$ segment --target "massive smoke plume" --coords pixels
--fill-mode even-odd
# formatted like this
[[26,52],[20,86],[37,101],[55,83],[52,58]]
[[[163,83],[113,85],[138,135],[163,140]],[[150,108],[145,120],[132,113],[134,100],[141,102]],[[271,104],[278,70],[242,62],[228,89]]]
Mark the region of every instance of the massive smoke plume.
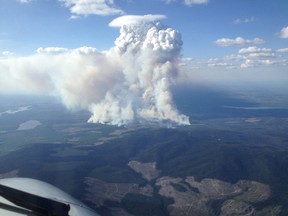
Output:
[[95,48],[83,47],[72,50],[53,47],[38,49],[35,55],[21,58],[11,57],[0,60],[0,91],[21,91],[26,90],[59,96],[68,108],[75,108],[88,109],[92,114],[88,122],[121,125],[136,122],[172,122],[182,125],[189,125],[189,120],[187,116],[179,114],[173,102],[170,87],[177,74],[178,59],[182,44],[181,35],[177,31],[167,27],[149,17],[149,19],[140,19],[136,22],[131,22],[127,25],[123,25],[120,30],[120,36],[116,39],[114,48],[104,52],[99,52]]

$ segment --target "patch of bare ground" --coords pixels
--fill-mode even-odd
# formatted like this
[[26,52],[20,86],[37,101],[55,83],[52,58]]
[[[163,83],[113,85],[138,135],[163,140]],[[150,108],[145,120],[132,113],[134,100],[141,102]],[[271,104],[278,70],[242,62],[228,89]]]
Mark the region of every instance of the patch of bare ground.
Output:
[[143,163],[136,161],[130,161],[128,164],[128,166],[136,172],[141,174],[143,178],[149,181],[158,177],[160,173],[160,171],[156,169],[156,162],[147,163]]
[[223,203],[221,208],[221,212],[220,216],[237,215],[246,216],[250,216],[254,215],[255,211],[255,208],[254,208],[249,204],[245,202],[231,199],[232,200],[227,200]]
[[[200,194],[194,191],[190,190],[188,186],[185,184],[183,184],[183,179],[179,178],[166,177],[162,177],[162,178],[157,179],[156,186],[160,186],[159,194],[165,197],[173,198],[174,199],[174,203],[168,206],[168,210],[171,216],[172,215],[184,215],[209,215],[208,209],[205,207],[208,200]],[[185,188],[186,188],[186,191],[180,191],[175,188],[175,185],[180,185]]]
[[[160,187],[159,192],[160,195],[174,199],[174,203],[169,206],[169,212],[171,216],[182,215],[209,216],[215,215],[208,203],[214,200],[223,200],[220,211],[221,216],[239,215],[244,216],[256,215],[265,210],[258,210],[253,207],[253,203],[264,201],[268,199],[270,195],[270,190],[269,186],[258,182],[241,180],[235,184],[233,184],[215,179],[210,179],[206,178],[201,181],[196,181],[194,177],[190,176],[185,179],[180,178],[164,177],[157,179],[156,185]],[[280,212],[279,208],[271,207],[264,211],[277,213]],[[261,214],[269,216],[271,214]]]
[[224,197],[222,196],[234,195],[240,192],[241,188],[236,185],[226,182],[215,179],[210,179],[206,178],[199,182],[197,182],[193,176],[189,176],[184,180],[193,187],[198,189],[199,193],[201,193],[203,196],[208,197],[211,199],[220,199]]
[[[164,176],[159,178],[160,171],[156,169],[156,162],[144,163],[136,161],[129,161],[128,166],[136,172],[141,174],[143,178],[151,182],[143,187],[141,187],[137,184],[129,183],[109,183],[93,178],[86,178],[85,182],[88,187],[87,190],[86,199],[95,204],[96,207],[104,206],[110,209],[112,215],[119,216],[131,216],[128,212],[119,205],[113,206],[107,206],[105,201],[120,203],[127,193],[139,194],[152,197],[155,188],[157,188],[158,194],[163,197],[172,199],[173,201],[166,209],[170,216],[213,216],[216,214],[220,216],[277,216],[281,211],[281,206],[266,206],[262,208],[255,207],[257,203],[265,201],[270,197],[271,191],[269,186],[265,184],[253,181],[241,180],[234,184],[216,179],[207,178],[197,181],[192,175],[185,178]],[[155,181],[150,181],[155,179]]]
[[261,210],[258,210],[250,204],[240,200],[230,199],[228,200],[227,200],[223,203],[221,208],[221,212],[220,216],[228,216],[232,215],[239,216],[276,216],[280,214],[281,210],[281,206],[270,206],[266,207]]
[[[86,196],[86,200],[87,200],[93,203],[97,207],[99,207],[104,206],[104,202],[107,201],[112,201],[120,203],[122,199],[123,198],[124,198],[126,194],[130,193],[141,194],[147,196],[152,196],[153,190],[152,186],[148,185],[141,187],[137,184],[131,183],[108,183],[98,179],[87,177],[85,180],[86,185],[88,186]],[[118,207],[110,207],[111,210],[115,216],[130,215],[125,210]]]
[[96,146],[105,144],[106,141],[112,140],[123,136],[124,134],[138,129],[139,128],[128,128],[124,127],[126,128],[117,129],[110,133],[106,136],[104,136],[98,139],[96,143],[95,144]]
[[264,201],[268,199],[270,195],[270,188],[268,185],[253,181],[241,180],[236,184],[236,185],[241,188],[242,193],[238,196],[234,199],[241,200],[251,203],[254,203]]

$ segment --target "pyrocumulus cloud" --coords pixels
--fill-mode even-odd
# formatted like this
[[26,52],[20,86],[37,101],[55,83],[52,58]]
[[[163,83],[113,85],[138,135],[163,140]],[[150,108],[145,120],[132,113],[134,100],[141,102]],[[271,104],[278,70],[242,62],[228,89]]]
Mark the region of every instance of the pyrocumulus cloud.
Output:
[[[106,52],[101,52],[91,47],[83,47],[75,49],[69,49],[58,47],[39,48],[34,55],[26,57],[7,57],[0,59],[0,92],[37,92],[58,96],[68,108],[74,109],[78,108],[90,110],[91,114],[89,122],[117,125],[121,125],[135,122],[139,123],[146,122],[173,122],[180,125],[189,125],[188,117],[179,113],[173,102],[170,87],[178,73],[178,63],[182,42],[180,33],[157,22],[155,18],[162,19],[166,17],[149,15],[143,18],[139,18],[139,22],[134,22],[121,26],[119,37],[115,41],[115,46]],[[130,19],[121,17],[126,21]]]

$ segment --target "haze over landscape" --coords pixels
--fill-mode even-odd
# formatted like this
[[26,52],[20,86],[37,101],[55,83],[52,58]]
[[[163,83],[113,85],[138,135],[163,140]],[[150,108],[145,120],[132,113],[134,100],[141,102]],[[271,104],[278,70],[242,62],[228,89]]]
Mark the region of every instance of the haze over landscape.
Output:
[[288,133],[288,4],[286,0],[268,1],[191,0],[2,0],[0,10],[0,177],[26,177],[39,179],[60,187],[103,215],[197,215],[201,216],[256,215],[288,215],[288,169]]
[[[193,84],[194,82],[217,84],[250,82],[261,83],[265,86],[284,85],[287,81],[287,47],[288,29],[285,11],[287,3],[283,1],[275,3],[271,1],[263,2],[249,2],[235,3],[223,1],[147,1],[143,2],[117,1],[76,1],[71,0],[51,1],[6,1],[1,8],[1,37],[0,92],[5,93],[35,93],[59,97],[68,108],[89,110],[92,114],[89,122],[114,124],[119,125],[135,121],[169,120],[181,124],[189,124],[188,117],[179,113],[173,101],[170,89],[171,85]],[[273,15],[268,22],[266,12],[268,8]],[[166,26],[160,22],[173,24],[173,29]],[[120,29],[120,36],[110,38]],[[45,16],[38,14],[45,10]],[[206,31],[213,26],[213,31]],[[107,17],[111,17],[109,22]]]

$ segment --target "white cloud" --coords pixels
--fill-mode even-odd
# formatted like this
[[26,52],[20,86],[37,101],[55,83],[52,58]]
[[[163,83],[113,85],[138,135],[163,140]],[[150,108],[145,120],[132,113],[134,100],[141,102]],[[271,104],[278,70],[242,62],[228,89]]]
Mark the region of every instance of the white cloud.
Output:
[[239,18],[233,21],[233,24],[237,24],[250,23],[255,21],[255,17],[249,17],[251,18],[247,18],[241,19]]
[[254,61],[249,59],[248,58],[245,62],[240,65],[241,68],[248,68],[253,66]]
[[187,61],[190,62],[188,61],[193,61],[193,58],[189,57],[186,57],[181,59],[183,61]]
[[13,52],[9,51],[4,51],[0,54],[2,54],[2,56],[9,57],[9,56],[13,56],[15,54]]
[[240,50],[237,52],[241,54],[250,53],[255,53],[266,52],[270,52],[273,50],[269,48],[258,48],[254,46],[251,47],[245,48],[240,49]]
[[226,58],[226,60],[222,58],[210,58],[206,63],[205,61],[205,65],[209,67],[210,68],[219,67],[223,68],[230,69],[234,67],[233,62],[234,61],[227,60]]
[[178,0],[161,0],[163,1],[167,4],[169,4],[173,2],[176,2]]
[[238,51],[239,55],[233,56],[236,58],[230,58],[231,61],[235,60],[239,62],[240,62],[240,67],[243,68],[248,68],[260,66],[262,65],[267,66],[275,64],[281,65],[282,63],[281,56],[277,56],[275,52],[270,48],[258,48],[254,46],[250,46],[252,47],[243,48]]
[[249,53],[248,56],[252,58],[264,58],[275,57],[275,53],[263,52],[258,52],[254,53]]
[[[189,6],[195,5],[208,4],[209,0],[182,0],[181,3],[182,1],[184,5]],[[160,0],[166,3],[167,4],[169,4],[175,2],[180,2],[180,0]]]
[[237,52],[240,54],[246,54],[246,58],[249,59],[261,59],[263,62],[263,59],[270,60],[268,59],[276,57],[275,52],[270,48],[258,48],[254,46],[250,46],[252,47],[244,48],[241,49]]
[[232,55],[225,56],[223,59],[223,61],[233,62],[237,62],[242,61],[246,59],[247,59],[247,57],[243,55],[236,54],[232,54]]
[[262,60],[258,61],[260,64],[269,65],[275,64],[275,62],[269,59],[264,59],[266,60]]
[[124,11],[118,8],[114,5],[114,0],[58,0],[63,3],[65,7],[69,8],[72,15],[71,18],[74,19],[80,17],[78,16],[97,15],[103,16],[124,14]]
[[214,63],[208,63],[208,67],[228,67],[232,66],[232,63],[222,62],[216,62]]
[[264,43],[264,40],[259,38],[255,38],[252,40],[245,39],[241,37],[238,37],[234,39],[226,38],[217,39],[215,42],[216,45],[221,46],[233,46],[238,45],[255,44],[260,44]]
[[288,39],[288,26],[284,27],[283,27],[280,32],[279,37],[283,39]]
[[250,46],[252,47],[243,48],[238,51],[238,53],[229,55],[223,57],[211,58],[209,60],[201,62],[197,60],[193,60],[193,62],[186,61],[183,57],[181,67],[187,67],[189,65],[194,64],[191,67],[195,68],[197,65],[200,69],[207,70],[208,67],[210,71],[213,67],[216,70],[220,69],[227,70],[236,69],[240,71],[245,68],[253,69],[260,68],[271,67],[272,64],[276,67],[284,67],[287,63],[287,57],[283,55],[277,54],[277,52],[270,48],[259,48],[254,46]]
[[278,52],[282,52],[280,53],[288,52],[288,48],[281,48],[276,51]]
[[60,47],[44,47],[46,48],[41,47],[36,50],[36,51],[38,54],[49,55],[57,55],[67,53],[82,54],[89,55],[95,53],[99,53],[96,48],[92,47],[89,47],[85,46],[75,49],[71,49]]
[[27,4],[28,3],[29,3],[33,0],[17,0],[18,2]]
[[60,47],[47,47],[45,48],[41,47],[39,48],[35,51],[39,54],[57,54],[67,52],[69,51],[69,49]]
[[210,1],[206,0],[184,0],[184,4],[188,6],[190,6],[195,4],[199,5],[202,4],[206,4]]
[[[180,65],[183,70],[191,71],[195,71],[199,70],[199,72],[204,71],[215,74],[221,73],[224,71],[230,72],[230,75],[236,71],[240,73],[244,73],[250,71],[278,71],[284,74],[286,70],[288,60],[287,55],[283,55],[282,52],[288,52],[288,48],[283,48],[276,51],[270,48],[267,48],[252,46],[239,49],[238,52],[233,54],[222,57],[211,58],[207,60],[201,60],[185,58],[182,58],[182,62],[180,62]],[[188,77],[190,77],[190,74],[184,74]],[[287,81],[287,73],[285,78]],[[191,76],[193,82],[194,77]],[[182,79],[185,81],[185,78]]]
[[258,60],[252,59],[247,59],[247,60],[239,66],[242,68],[249,68],[257,66],[266,65],[272,65],[276,63],[275,61],[268,59],[259,60],[258,58]]
[[204,84],[205,86],[224,87],[227,85],[243,84],[249,82],[253,83],[254,82],[267,88],[267,86],[273,87],[275,82],[278,88],[281,84],[287,90],[288,77],[287,72],[288,60],[286,56],[277,55],[274,57],[252,58],[247,54],[240,54],[236,53],[231,55],[203,60],[193,58],[192,62],[183,60],[180,64],[179,76],[177,77],[176,84],[182,84],[184,83],[190,86],[194,84]]
[[153,15],[149,14],[147,15],[142,15],[144,16],[138,15],[125,15],[117,18],[111,21],[109,24],[110,27],[121,27],[125,25],[134,25],[138,23],[152,22],[159,21],[166,18],[166,16],[164,15]]

